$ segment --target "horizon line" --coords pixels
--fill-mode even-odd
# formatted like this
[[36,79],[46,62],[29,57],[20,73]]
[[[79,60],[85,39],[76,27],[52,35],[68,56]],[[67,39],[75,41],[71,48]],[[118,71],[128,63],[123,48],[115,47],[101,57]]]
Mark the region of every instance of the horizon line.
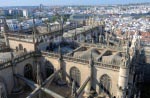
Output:
[[41,4],[45,6],[107,6],[120,5],[127,5],[134,4],[132,5],[139,4],[150,4],[150,2],[141,2],[137,3],[127,3],[121,4],[121,3],[107,4],[90,4],[92,5],[86,4],[51,4],[47,5],[45,4],[39,3],[39,5],[34,4],[36,5],[14,5],[0,6],[1,7],[13,7],[18,6],[16,7],[27,6],[39,6]]

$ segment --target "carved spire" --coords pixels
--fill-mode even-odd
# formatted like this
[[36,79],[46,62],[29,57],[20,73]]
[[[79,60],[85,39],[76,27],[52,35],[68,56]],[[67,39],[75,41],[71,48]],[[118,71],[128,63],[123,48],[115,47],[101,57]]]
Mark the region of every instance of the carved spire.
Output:
[[14,56],[13,52],[10,53],[12,62],[14,65]]
[[139,37],[138,42],[138,47],[140,50],[141,44],[141,39]]
[[119,39],[119,44],[118,42],[119,45],[117,46],[121,47],[122,46],[121,39]]
[[47,31],[49,34],[51,30],[50,25],[51,24],[47,23]]
[[32,32],[33,40],[34,44],[35,42],[35,37],[36,31],[35,22],[35,18],[33,14],[33,34]]
[[74,40],[77,40],[77,33],[76,35],[77,32],[75,27],[74,38]]
[[108,32],[106,32],[106,36],[107,46],[109,46],[109,40],[110,38]]
[[22,33],[23,31],[23,27],[20,23],[20,32],[18,33]]
[[127,43],[127,46],[125,54],[122,60],[123,61],[122,64],[123,66],[128,67],[130,62],[130,58],[129,49],[129,43]]
[[37,42],[36,35],[36,31],[35,18],[33,14],[33,30],[32,35],[33,37],[34,49],[37,53],[38,51]]
[[99,36],[99,43],[103,42],[101,40],[103,39],[101,38],[102,36],[100,31],[98,38]]
[[92,67],[93,67],[94,61],[93,62],[92,50],[90,54],[89,66]]
[[61,31],[62,35],[62,39],[63,38],[64,28],[63,29],[64,21],[64,20],[62,16],[61,15],[60,20],[62,28],[62,33]]
[[35,18],[33,14],[33,30],[35,34]]
[[126,50],[126,55],[129,55],[129,40],[127,41]]
[[62,56],[61,47],[59,43],[58,53],[59,51],[59,60],[62,60]]

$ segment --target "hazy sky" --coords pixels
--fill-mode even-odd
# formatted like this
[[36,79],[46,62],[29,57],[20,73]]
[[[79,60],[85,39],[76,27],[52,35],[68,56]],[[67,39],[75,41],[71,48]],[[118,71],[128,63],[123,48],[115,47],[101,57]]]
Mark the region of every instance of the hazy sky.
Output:
[[37,5],[41,4],[48,5],[93,5],[108,4],[122,4],[135,3],[139,3],[150,2],[150,0],[0,0],[0,6],[15,6],[30,5]]

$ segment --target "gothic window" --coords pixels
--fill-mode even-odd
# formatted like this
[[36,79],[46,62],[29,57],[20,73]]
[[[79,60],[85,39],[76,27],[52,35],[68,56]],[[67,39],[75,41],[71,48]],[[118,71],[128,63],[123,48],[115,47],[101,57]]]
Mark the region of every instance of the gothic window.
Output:
[[50,62],[46,61],[45,64],[46,77],[48,77],[54,73],[54,68],[52,64]]
[[32,80],[33,80],[33,72],[32,65],[28,64],[24,67],[24,77],[29,79]]
[[105,74],[106,75],[103,75],[100,79],[100,93],[105,93],[109,95],[110,95],[111,84],[111,80],[109,76]]
[[80,86],[80,82],[81,76],[79,69],[75,67],[73,67],[70,69],[70,73],[71,81],[73,81],[74,80],[77,86]]

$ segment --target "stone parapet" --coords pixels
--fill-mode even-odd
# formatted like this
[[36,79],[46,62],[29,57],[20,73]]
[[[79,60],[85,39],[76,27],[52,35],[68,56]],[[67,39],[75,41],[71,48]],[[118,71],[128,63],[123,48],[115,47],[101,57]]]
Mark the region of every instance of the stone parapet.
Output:
[[[35,54],[35,52],[29,52],[27,53],[26,53],[19,55],[14,58],[14,62],[13,63],[18,64],[16,63],[22,62],[22,61],[31,57],[37,56]],[[7,59],[1,63],[0,66],[0,70],[8,67],[12,66],[12,61],[11,59]]]
[[[94,66],[108,69],[116,71],[119,71],[120,67],[119,65],[107,64],[105,64],[101,62],[94,62]],[[63,55],[63,60],[74,62],[80,63],[84,64],[89,65],[89,60],[88,60],[81,58],[75,58],[71,56],[65,55]],[[54,58],[58,58],[59,56],[59,54],[55,53],[42,52],[42,56],[46,56]]]

